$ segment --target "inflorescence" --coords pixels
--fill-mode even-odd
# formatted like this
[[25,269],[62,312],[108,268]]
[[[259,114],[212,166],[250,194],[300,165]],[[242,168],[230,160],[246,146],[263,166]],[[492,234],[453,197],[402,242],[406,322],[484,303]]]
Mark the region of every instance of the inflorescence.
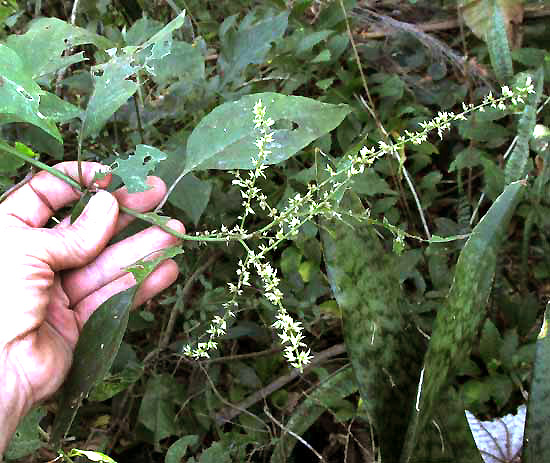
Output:
[[[255,127],[260,135],[255,143],[258,152],[251,159],[253,167],[244,178],[236,171],[233,183],[241,189],[243,212],[239,218],[241,223],[229,231],[225,226],[219,231],[202,232],[197,235],[223,239],[227,241],[239,241],[246,251],[246,257],[238,263],[236,283],[228,283],[231,299],[223,305],[224,315],[215,316],[206,332],[208,341],[199,342],[193,347],[185,345],[184,354],[194,359],[209,358],[209,352],[218,348],[217,339],[225,335],[229,318],[234,317],[239,306],[238,299],[246,286],[251,286],[251,271],[255,272],[262,281],[264,296],[278,309],[273,324],[283,348],[284,356],[291,366],[301,370],[310,362],[312,355],[305,343],[302,324],[291,317],[283,305],[283,294],[279,288],[280,279],[276,271],[266,259],[267,254],[277,248],[282,242],[296,236],[303,225],[315,217],[342,219],[342,214],[334,209],[334,198],[347,187],[351,178],[362,173],[379,158],[402,148],[406,143],[421,144],[427,140],[429,133],[436,131],[441,139],[454,121],[466,120],[466,116],[476,111],[482,112],[488,107],[504,110],[513,105],[524,103],[527,96],[535,91],[529,76],[524,85],[513,90],[506,86],[502,88],[502,95],[496,99],[490,92],[479,105],[463,104],[463,112],[457,114],[452,112],[440,112],[431,120],[420,123],[421,130],[414,132],[407,131],[392,144],[380,141],[377,149],[365,146],[355,155],[351,155],[335,169],[329,164],[326,168],[328,175],[325,180],[309,184],[305,194],[298,193],[288,200],[287,206],[281,211],[269,204],[266,196],[257,185],[259,179],[264,178],[271,152],[268,148],[273,141],[273,119],[266,117],[267,109],[260,99],[253,108]],[[253,233],[244,229],[247,217],[255,214],[254,207],[255,203],[273,219],[268,225]],[[251,238],[261,239],[261,243],[255,251],[244,242]],[[403,233],[398,233],[391,225],[384,221],[383,225],[388,227],[399,240],[403,241]],[[351,215],[355,215],[350,211],[345,211]]]

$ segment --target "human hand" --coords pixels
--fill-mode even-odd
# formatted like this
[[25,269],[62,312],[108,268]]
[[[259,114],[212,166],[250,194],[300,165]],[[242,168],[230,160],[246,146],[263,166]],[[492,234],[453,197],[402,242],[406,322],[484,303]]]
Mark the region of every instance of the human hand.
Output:
[[[148,182],[152,189],[142,193],[130,194],[123,188],[113,194],[100,190],[91,198],[85,210],[72,225],[67,219],[52,229],[42,228],[57,210],[77,200],[80,196],[66,182],[46,172],[40,172],[0,204],[0,294],[2,298],[0,309],[0,459],[19,421],[32,407],[57,391],[68,373],[79,334],[84,324],[97,307],[111,296],[134,285],[134,277],[122,269],[155,251],[178,244],[178,239],[155,226],[106,248],[108,241],[132,221],[132,217],[119,211],[119,204],[143,212],[151,210],[160,202],[167,189],[160,178],[149,177]],[[142,284],[135,299],[136,307],[173,283],[178,276],[178,265],[172,260],[165,260]],[[87,185],[92,184],[95,174],[102,168],[99,163],[82,163],[84,179]],[[78,178],[76,161],[58,164],[56,168],[73,178]],[[181,223],[173,219],[167,225],[182,234],[185,230]],[[106,188],[111,177],[96,182],[99,188]]]

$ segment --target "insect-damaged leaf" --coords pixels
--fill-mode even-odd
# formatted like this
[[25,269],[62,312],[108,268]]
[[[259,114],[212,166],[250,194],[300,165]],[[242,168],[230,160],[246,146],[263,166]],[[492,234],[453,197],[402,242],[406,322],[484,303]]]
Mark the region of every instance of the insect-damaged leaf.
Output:
[[[271,93],[260,93],[242,97],[240,100],[223,104],[219,106],[201,120],[188,139],[185,172],[208,169],[250,169],[254,167],[251,157],[255,154],[256,149],[254,144],[259,135],[253,120],[253,107],[260,98],[267,109],[266,114],[275,121],[273,142],[266,147],[272,152],[267,159],[267,164],[277,164],[289,158],[313,141],[337,127],[350,112],[349,106],[322,103],[308,98]],[[277,128],[277,122],[286,123],[290,128]]]
[[146,145],[138,145],[134,155],[130,155],[127,159],[118,159],[114,162],[118,165],[111,171],[120,177],[124,183],[129,193],[143,192],[151,188],[146,183],[147,176],[154,170],[160,161],[166,159],[166,154],[154,147]]
[[21,59],[15,51],[4,45],[0,44],[0,124],[11,122],[26,122],[35,125],[43,130],[60,142],[63,142],[61,136],[53,121],[48,118],[40,112],[39,108],[41,96],[45,93],[34,81],[30,74],[25,68]]
[[475,228],[463,249],[457,263],[453,283],[448,296],[448,302],[438,312],[424,362],[423,374],[418,387],[418,391],[404,449],[403,461],[410,461],[419,439],[441,402],[442,394],[455,373],[456,368],[462,364],[469,354],[477,332],[485,313],[484,307],[489,296],[496,265],[496,257],[500,236],[504,233],[523,191],[522,184],[518,181],[507,186]]

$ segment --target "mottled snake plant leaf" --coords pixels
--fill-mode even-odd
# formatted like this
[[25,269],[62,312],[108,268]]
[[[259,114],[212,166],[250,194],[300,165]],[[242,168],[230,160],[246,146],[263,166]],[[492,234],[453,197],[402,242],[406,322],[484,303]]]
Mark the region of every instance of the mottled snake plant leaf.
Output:
[[550,428],[550,338],[549,334],[550,314],[550,303],[547,305],[542,326],[537,340],[533,375],[529,397],[523,456],[521,461],[525,463],[534,463],[550,461],[550,440],[548,437],[548,431]]
[[459,257],[447,302],[438,312],[425,358],[412,416],[401,462],[413,461],[413,453],[420,437],[434,416],[441,401],[442,395],[456,371],[469,354],[479,327],[485,315],[485,305],[489,296],[495,271],[499,242],[521,197],[523,185],[520,181],[507,186],[472,232]]
[[[384,461],[398,461],[401,451],[410,413],[408,406],[414,401],[424,348],[413,323],[409,324],[402,313],[400,300],[402,296],[396,265],[396,257],[384,247],[372,226],[355,221],[351,224],[333,221],[321,223],[323,249],[330,286],[341,310],[345,344],[368,416],[375,428]],[[355,210],[362,210],[358,199],[350,194],[344,197],[341,204],[346,211],[351,207]]]
[[536,123],[537,108],[542,92],[544,77],[543,69],[541,66],[536,72],[534,77],[535,87],[535,92],[529,95],[525,107],[522,112],[518,122],[517,137],[517,142],[506,164],[505,171],[505,184],[525,178],[527,163],[529,156],[529,142],[534,135],[534,131]]
[[496,0],[488,0],[492,5],[493,12],[491,26],[486,34],[486,38],[491,64],[497,78],[500,82],[508,82],[513,75],[513,67],[510,46],[508,38],[504,16],[499,4]]

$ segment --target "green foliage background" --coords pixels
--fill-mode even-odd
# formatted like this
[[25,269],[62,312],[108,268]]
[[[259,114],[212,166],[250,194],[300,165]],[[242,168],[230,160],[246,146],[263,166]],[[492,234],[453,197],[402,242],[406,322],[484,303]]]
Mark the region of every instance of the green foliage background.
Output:
[[[6,457],[23,461],[48,461],[63,448],[66,460],[86,457],[73,449],[97,450],[119,462],[176,462],[313,461],[312,448],[328,462],[357,458],[361,461],[481,461],[462,411],[466,408],[485,420],[511,413],[527,400],[535,365],[527,432],[534,442],[548,424],[550,404],[544,403],[548,339],[538,336],[549,291],[549,136],[548,83],[550,76],[550,4],[539,1],[343,1],[283,0],[217,2],[204,0],[67,2],[10,0],[0,5],[0,187],[6,195],[30,172],[25,157],[50,165],[79,158],[113,166],[115,188],[125,183],[130,191],[141,191],[147,174],[152,172],[174,187],[161,213],[182,220],[190,232],[230,228],[240,222],[242,196],[228,169],[249,169],[256,150],[252,108],[260,96],[275,122],[270,166],[259,183],[270,204],[282,209],[296,193],[306,194],[308,184],[324,180],[326,165],[341,166],[362,147],[390,143],[441,111],[462,111],[462,104],[478,103],[486,94],[533,79],[535,92],[525,102],[503,111],[489,108],[457,123],[441,139],[434,135],[421,145],[407,144],[352,179],[347,193],[334,202],[334,209],[369,215],[369,221],[311,219],[270,257],[280,275],[285,309],[305,327],[307,346],[320,357],[301,375],[288,369],[271,328],[276,310],[262,295],[258,278],[239,300],[239,314],[210,360],[194,362],[182,355],[184,345],[199,339],[230,296],[227,286],[245,252],[237,243],[203,245],[187,240],[178,259],[182,274],[176,285],[135,312],[127,311],[134,293],[122,294],[107,309],[123,315],[116,326],[89,327],[81,350],[93,356],[98,331],[113,343],[112,357],[98,357],[93,364],[76,355],[76,378],[61,395],[34,412],[21,425]],[[76,414],[66,408],[72,389],[90,394]],[[257,230],[269,223],[268,213],[258,209],[247,226]],[[526,450],[525,461],[543,461],[550,446]],[[149,225],[137,220],[128,234]],[[426,388],[423,396],[417,389],[421,377]]]

